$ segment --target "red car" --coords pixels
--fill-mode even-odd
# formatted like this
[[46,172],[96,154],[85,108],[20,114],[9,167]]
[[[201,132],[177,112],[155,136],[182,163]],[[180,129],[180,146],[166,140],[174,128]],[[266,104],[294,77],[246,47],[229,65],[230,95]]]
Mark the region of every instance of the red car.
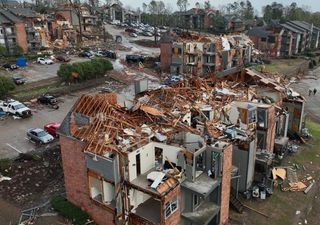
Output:
[[56,132],[59,127],[60,127],[60,123],[52,122],[53,123],[49,123],[45,125],[44,126],[44,130],[46,131],[50,134],[55,137],[58,137],[58,134]]

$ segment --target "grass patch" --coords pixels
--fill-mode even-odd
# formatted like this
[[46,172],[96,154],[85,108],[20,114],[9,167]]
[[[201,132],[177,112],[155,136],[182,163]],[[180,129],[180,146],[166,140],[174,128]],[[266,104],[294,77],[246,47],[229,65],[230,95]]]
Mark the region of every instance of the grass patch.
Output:
[[2,172],[10,168],[12,164],[12,160],[6,158],[4,159],[0,159],[0,171]]
[[84,225],[89,219],[89,215],[71,203],[61,196],[56,196],[52,198],[51,203],[54,209],[60,213],[60,214],[69,219],[73,221],[75,224],[80,225]]
[[18,98],[22,98],[35,97],[45,94],[49,92],[61,90],[64,88],[62,87],[56,87],[51,86],[47,87],[42,87],[31,89],[33,90],[25,91],[25,90],[13,93],[11,93],[14,97]]

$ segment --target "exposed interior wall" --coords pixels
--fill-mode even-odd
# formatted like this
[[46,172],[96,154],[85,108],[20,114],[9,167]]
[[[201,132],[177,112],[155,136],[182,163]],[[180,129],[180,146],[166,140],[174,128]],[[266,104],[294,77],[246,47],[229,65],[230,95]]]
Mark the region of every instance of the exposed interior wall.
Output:
[[232,164],[236,166],[239,170],[240,179],[239,180],[239,192],[244,192],[249,188],[251,187],[253,180],[254,176],[255,158],[256,148],[256,144],[255,140],[250,143],[246,144],[246,149],[240,149],[240,147],[242,148],[245,146],[240,146],[234,145],[233,150],[232,160]]
[[135,189],[130,189],[129,193],[130,205],[133,206],[133,209],[137,208],[140,204],[146,201],[150,198],[151,198],[151,196]]
[[166,159],[170,160],[170,162],[177,164],[178,160],[178,154],[182,149],[178,147],[164,144],[162,143],[157,142],[153,142],[152,141],[154,149],[155,147],[162,148],[163,150],[163,159],[162,163],[163,165]]
[[141,174],[145,173],[151,169],[155,167],[155,148],[161,148],[163,151],[162,164],[164,164],[166,159],[167,159],[171,162],[177,164],[178,160],[178,152],[182,150],[182,149],[176,146],[167,145],[162,143],[156,142],[151,142],[146,145],[128,154],[129,166],[129,181],[131,181],[137,178],[136,167],[137,164],[136,159],[136,155],[140,153],[140,156]]
[[113,200],[114,200],[115,196],[115,190],[114,185],[105,181],[103,181],[103,192],[104,202],[109,203]]
[[137,177],[137,173],[136,169],[137,165],[136,159],[136,155],[140,154],[140,158],[141,174],[145,173],[149,170],[155,167],[155,153],[154,146],[152,142],[151,142],[146,145],[128,154],[129,166],[129,181],[133,180]]

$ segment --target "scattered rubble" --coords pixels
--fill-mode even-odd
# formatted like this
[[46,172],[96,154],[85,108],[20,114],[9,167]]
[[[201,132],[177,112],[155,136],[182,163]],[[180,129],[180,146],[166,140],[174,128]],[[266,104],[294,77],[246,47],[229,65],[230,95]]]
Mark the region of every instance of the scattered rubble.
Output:
[[[1,172],[3,176],[7,176],[11,178],[10,180],[1,182],[0,189],[0,195],[4,198],[22,206],[32,206],[57,193],[61,193],[64,189],[63,180],[63,172],[61,166],[60,148],[57,146],[52,149],[49,149],[43,152],[35,152],[26,154],[22,154],[14,161],[10,167]],[[40,194],[41,199],[38,198]]]

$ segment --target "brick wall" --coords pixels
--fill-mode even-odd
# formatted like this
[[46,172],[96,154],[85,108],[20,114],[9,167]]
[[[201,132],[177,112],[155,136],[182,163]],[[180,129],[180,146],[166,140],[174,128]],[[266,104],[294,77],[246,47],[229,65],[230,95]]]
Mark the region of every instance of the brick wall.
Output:
[[[181,197],[180,186],[179,184],[176,188],[169,193],[163,197],[162,201],[163,203],[161,206],[161,213],[162,217],[161,222],[162,225],[179,225],[180,223],[181,205]],[[178,204],[178,208],[177,211],[176,211],[166,219],[164,213],[165,208],[165,204],[173,199],[175,197],[177,197]]]
[[228,223],[229,213],[229,202],[230,196],[231,180],[232,160],[232,145],[230,144],[224,148],[223,153],[223,162],[222,173],[221,194],[221,198],[220,219],[220,225],[224,225]]
[[113,218],[113,214],[105,209],[99,206],[98,203],[94,203],[89,196],[89,190],[87,173],[87,169],[84,155],[82,151],[84,144],[79,141],[66,137],[60,135],[60,141],[62,158],[64,174],[65,185],[67,196],[68,201],[69,201],[88,213],[97,224],[102,225],[114,225]]
[[24,53],[27,53],[28,48],[26,31],[25,28],[25,24],[22,22],[20,22],[15,24],[16,39],[17,44],[23,49]]
[[273,153],[274,148],[275,136],[276,127],[275,114],[275,108],[276,107],[272,106],[268,109],[268,122],[267,120],[268,125],[266,142],[266,150],[270,152],[271,153]]
[[164,72],[170,72],[170,68],[172,55],[172,44],[169,42],[161,42],[160,47],[161,56],[160,54],[161,68],[161,70]]

